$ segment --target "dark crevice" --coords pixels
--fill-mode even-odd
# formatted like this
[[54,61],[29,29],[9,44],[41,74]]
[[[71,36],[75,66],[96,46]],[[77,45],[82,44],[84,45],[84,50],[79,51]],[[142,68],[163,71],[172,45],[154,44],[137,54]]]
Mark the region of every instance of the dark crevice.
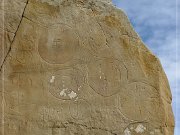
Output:
[[27,0],[27,1],[22,14],[21,19],[17,28],[14,34],[14,36],[12,40],[11,44],[8,51],[7,50],[7,54],[5,56],[0,68],[0,72],[1,71],[6,60],[8,56],[11,51],[12,45],[17,34],[17,32],[19,29],[20,25],[21,25],[24,13],[28,4],[28,1],[30,0]]

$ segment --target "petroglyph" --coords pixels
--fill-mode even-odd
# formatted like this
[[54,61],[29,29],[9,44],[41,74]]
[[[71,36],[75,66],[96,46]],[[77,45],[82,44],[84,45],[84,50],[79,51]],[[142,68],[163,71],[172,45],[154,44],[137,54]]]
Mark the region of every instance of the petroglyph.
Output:
[[[121,102],[123,103],[121,107],[122,112],[130,119],[137,120],[146,120],[148,119],[150,115],[154,114],[155,116],[156,111],[158,111],[160,101],[158,99],[159,93],[158,95],[157,89],[145,83],[139,82],[134,82],[127,85],[126,89],[123,89],[122,91],[121,98]],[[127,99],[128,96],[128,101]],[[135,114],[137,115],[134,115]]]
[[[84,83],[84,77],[80,71],[73,69],[64,69],[66,70],[61,70],[49,73],[45,76],[48,76],[45,78],[47,78],[44,82],[44,83],[46,86],[48,91],[55,97],[61,99],[67,100],[74,99],[78,97],[78,93],[80,92],[80,88]],[[82,76],[79,78],[77,77]]]
[[115,59],[101,59],[103,60],[98,60],[94,63],[90,63],[88,66],[88,70],[89,74],[88,78],[89,84],[95,92],[96,92],[101,95],[106,97],[111,96],[119,92],[126,86],[127,82],[127,71],[124,65],[117,60]]
[[0,99],[1,103],[0,112],[0,119],[5,124],[0,124],[3,135],[98,135],[173,135],[174,125],[171,103],[172,99],[167,79],[159,61],[145,46],[130,24],[129,20],[123,12],[112,5],[110,0],[13,0],[5,0],[0,9],[0,39],[3,43],[0,47],[0,62],[1,66],[0,73]]
[[68,61],[72,60],[77,50],[76,50],[78,46],[79,40],[75,32],[70,28],[64,24],[65,25],[58,25],[55,27],[48,29],[44,29],[44,32],[47,34],[42,34],[39,39],[38,47],[38,51],[42,59],[51,64],[63,64]]

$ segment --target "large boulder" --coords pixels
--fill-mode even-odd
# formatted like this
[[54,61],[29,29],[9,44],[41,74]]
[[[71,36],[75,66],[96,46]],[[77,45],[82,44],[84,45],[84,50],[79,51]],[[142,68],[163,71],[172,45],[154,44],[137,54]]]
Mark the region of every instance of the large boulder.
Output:
[[1,68],[0,74],[1,78],[0,89],[2,106],[0,110],[2,123],[0,124],[2,131],[2,135],[173,135],[174,127],[174,119],[171,104],[172,98],[167,78],[157,57],[152,54],[146,47],[134,30],[124,12],[113,6],[110,0],[13,0],[15,1],[6,0],[6,6],[1,7],[3,17],[0,37],[3,42],[1,44],[0,58]]

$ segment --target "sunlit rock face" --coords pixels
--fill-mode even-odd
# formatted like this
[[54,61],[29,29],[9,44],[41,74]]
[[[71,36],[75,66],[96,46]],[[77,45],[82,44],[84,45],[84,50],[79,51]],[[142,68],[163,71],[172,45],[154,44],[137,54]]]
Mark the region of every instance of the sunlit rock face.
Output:
[[5,5],[0,10],[5,14],[1,28],[0,38],[4,42],[1,42],[1,70],[0,74],[1,78],[0,88],[2,106],[0,110],[2,123],[0,124],[2,135],[173,135],[174,125],[174,120],[172,112],[171,103],[172,99],[168,82],[163,70],[159,61],[145,46],[132,27],[126,16],[121,10],[114,7],[110,0],[53,0],[15,0],[13,1],[5,1]]

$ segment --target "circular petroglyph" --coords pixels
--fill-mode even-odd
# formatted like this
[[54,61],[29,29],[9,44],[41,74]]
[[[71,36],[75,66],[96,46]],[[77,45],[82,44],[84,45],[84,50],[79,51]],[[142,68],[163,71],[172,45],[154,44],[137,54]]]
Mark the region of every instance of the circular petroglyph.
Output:
[[158,91],[153,87],[145,83],[139,82],[133,82],[126,87],[126,89],[123,89],[120,95],[121,106],[119,108],[126,117],[132,120],[146,120],[150,117],[154,117],[158,111],[159,105]]
[[119,61],[115,59],[111,58],[105,58],[107,59],[98,60],[93,62],[88,65],[88,79],[90,87],[97,93],[101,95],[106,97],[111,96],[117,93],[122,89],[124,88],[124,87],[127,83],[127,71],[125,66]]
[[47,87],[49,91],[53,96],[57,98],[66,100],[70,100],[74,99],[74,100],[78,98],[78,95],[82,86],[84,82],[84,78],[82,74],[79,70],[71,69],[67,69],[63,70],[60,70],[53,73],[48,74],[48,76],[45,83],[47,83],[48,86]]
[[41,33],[38,43],[38,51],[42,59],[51,64],[62,64],[67,62],[68,61],[72,60],[74,55],[75,55],[77,47],[79,43],[79,41],[77,35],[71,27],[61,24],[60,26],[60,24],[56,27],[50,28],[46,30],[43,30],[41,31],[45,33]]
[[127,126],[124,131],[124,135],[130,135],[133,134],[131,135],[135,134],[148,135],[149,135],[149,131],[148,127],[149,129],[149,124],[148,123],[138,122],[136,123],[132,123]]
[[[80,43],[84,48],[88,49],[89,53],[91,53],[91,55],[100,56],[101,56],[103,51],[107,49],[109,49],[107,45],[108,43],[106,42],[107,40],[106,34],[103,28],[100,23],[97,22],[95,18],[88,18],[84,19],[83,17],[83,19],[80,23],[78,19],[77,27],[77,31],[80,37],[81,38]],[[82,16],[86,17],[86,15],[82,14]]]
[[89,27],[88,38],[89,44],[92,50],[96,53],[95,55],[97,54],[106,48],[107,48],[106,43],[107,43],[106,41],[106,37],[104,32],[103,29],[102,29],[100,24],[96,23],[96,21],[91,20],[91,24],[89,24],[89,25],[88,29]]
[[78,99],[77,101],[71,102],[70,101],[69,110],[70,114],[72,118],[80,120],[85,119],[86,119],[90,118],[91,114],[91,106],[89,102],[83,99]]

